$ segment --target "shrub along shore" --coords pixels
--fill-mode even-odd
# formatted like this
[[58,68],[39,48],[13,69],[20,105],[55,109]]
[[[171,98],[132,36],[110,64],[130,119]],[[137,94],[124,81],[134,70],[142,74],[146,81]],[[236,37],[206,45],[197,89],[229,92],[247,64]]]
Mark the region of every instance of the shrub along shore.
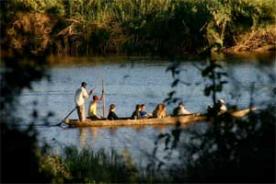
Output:
[[276,30],[276,15],[274,0],[157,0],[24,0],[13,0],[9,1],[1,1],[1,53],[8,53],[12,49],[22,53],[27,49],[35,53],[48,49],[52,55],[64,56],[127,55],[161,55],[176,54],[180,55],[204,53],[206,50],[210,50],[227,53],[252,52],[275,52]]

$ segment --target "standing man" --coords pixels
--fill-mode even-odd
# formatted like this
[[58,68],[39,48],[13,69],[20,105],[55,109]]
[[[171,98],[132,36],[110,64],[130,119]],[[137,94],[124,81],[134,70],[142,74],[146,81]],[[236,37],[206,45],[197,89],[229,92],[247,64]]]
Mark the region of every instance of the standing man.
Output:
[[82,82],[81,85],[81,87],[76,90],[75,96],[75,100],[78,116],[80,121],[85,121],[86,117],[85,110],[85,99],[88,99],[91,94],[93,93],[93,88],[89,93],[89,95],[86,88],[87,87],[87,83],[86,82]]

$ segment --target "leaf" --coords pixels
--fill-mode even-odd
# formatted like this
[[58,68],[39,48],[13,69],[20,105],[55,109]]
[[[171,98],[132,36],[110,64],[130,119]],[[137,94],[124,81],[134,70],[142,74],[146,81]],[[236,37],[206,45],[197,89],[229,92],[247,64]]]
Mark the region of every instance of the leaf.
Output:
[[196,82],[195,85],[197,86],[201,84],[201,82]]
[[163,139],[161,138],[165,137],[165,134],[160,133],[158,136],[158,139]]
[[166,72],[167,72],[173,69],[173,66],[168,66],[165,71]]
[[165,146],[167,149],[170,142],[171,137],[169,136],[167,136],[165,140]]
[[227,81],[220,81],[220,83],[221,85],[226,84],[229,82]]
[[166,164],[165,163],[161,161],[160,161],[158,165],[158,169],[161,169],[162,166]]
[[222,68],[222,66],[218,64],[213,64],[214,68]]
[[229,75],[225,72],[219,72],[220,74],[224,76],[228,76]]
[[212,88],[212,86],[207,86],[206,88],[205,86],[204,92],[205,96],[209,96]]
[[172,102],[175,103],[181,99],[179,98],[176,98],[172,99]]
[[164,103],[169,102],[171,98],[167,98],[163,100]]
[[202,76],[205,77],[206,76],[210,73],[211,69],[209,65],[208,67],[207,67],[203,70],[202,71]]
[[172,91],[168,93],[168,95],[170,98],[177,92],[174,91]]
[[180,82],[180,83],[186,85],[186,86],[190,86],[192,84],[187,82],[181,81]]
[[221,74],[219,73],[216,74],[217,78],[217,79],[221,79]]
[[222,85],[220,84],[216,86],[215,91],[220,92],[222,91]]
[[178,84],[180,80],[179,79],[175,79],[171,85],[171,87],[176,87]]
[[181,72],[178,70],[176,70],[175,73],[177,75]]

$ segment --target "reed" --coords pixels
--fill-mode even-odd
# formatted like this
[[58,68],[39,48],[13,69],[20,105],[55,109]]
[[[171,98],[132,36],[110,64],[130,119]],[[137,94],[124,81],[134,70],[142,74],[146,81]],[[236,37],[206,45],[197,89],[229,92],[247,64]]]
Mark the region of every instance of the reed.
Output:
[[104,150],[100,150],[97,152],[90,150],[85,149],[79,152],[76,147],[66,147],[64,153],[64,157],[62,158],[59,156],[46,156],[46,158],[43,158],[41,163],[42,171],[48,173],[52,173],[52,180],[55,182],[59,181],[68,183],[98,183],[102,182],[107,183],[120,183],[125,182],[129,183],[131,182],[138,181],[138,171],[137,169],[130,160],[130,158],[124,158],[123,156],[119,156],[115,151],[111,151],[110,154],[106,153]]
[[[257,29],[264,28],[275,24],[276,13],[274,9],[274,0],[268,0],[264,1],[258,0],[181,0],[176,1],[172,0],[61,0],[29,0],[25,1],[19,0],[14,0],[7,2],[0,2],[5,5],[1,7],[1,19],[6,20],[1,24],[4,24],[4,35],[15,29],[13,26],[14,21],[21,21],[21,17],[16,15],[16,13],[10,13],[9,9],[13,7],[14,12],[19,12],[23,11],[29,13],[30,19],[33,13],[39,13],[52,18],[58,21],[53,21],[47,24],[51,35],[51,40],[47,46],[51,49],[53,53],[61,53],[67,55],[88,55],[92,54],[125,53],[137,54],[141,53],[158,54],[171,52],[174,53],[181,53],[185,52],[196,53],[200,52],[207,48],[213,48],[218,49],[231,47],[237,44],[237,38],[247,32],[252,32]],[[5,40],[4,44],[9,45],[9,43],[15,40],[11,37],[21,37],[16,39],[17,42],[24,40],[24,24],[21,29],[16,30],[14,35]],[[36,33],[29,32],[30,36]],[[38,18],[35,22],[41,22]],[[43,44],[42,41],[35,44]]]

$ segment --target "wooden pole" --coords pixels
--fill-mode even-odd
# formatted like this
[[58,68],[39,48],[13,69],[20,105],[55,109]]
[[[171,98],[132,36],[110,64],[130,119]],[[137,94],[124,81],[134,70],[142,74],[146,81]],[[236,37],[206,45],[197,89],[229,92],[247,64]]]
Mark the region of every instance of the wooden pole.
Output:
[[73,109],[63,118],[61,122],[55,125],[56,126],[60,126],[66,119],[67,118],[77,109],[77,107],[73,107],[75,108]]
[[103,105],[102,106],[103,116],[105,119],[105,97],[104,92],[105,94],[104,87],[104,80],[102,80],[102,87],[103,95],[102,93],[103,97]]

